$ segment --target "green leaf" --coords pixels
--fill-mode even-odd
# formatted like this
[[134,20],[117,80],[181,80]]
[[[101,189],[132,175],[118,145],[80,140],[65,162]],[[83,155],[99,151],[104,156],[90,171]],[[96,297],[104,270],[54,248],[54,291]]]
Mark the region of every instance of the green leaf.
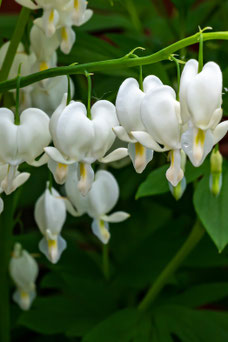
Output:
[[194,204],[196,211],[206,230],[216,245],[220,253],[228,243],[228,212],[227,208],[228,200],[228,168],[227,164],[223,169],[223,181],[222,188],[220,194],[216,197],[211,194],[209,187],[209,176],[204,177],[199,183],[194,194]]
[[132,338],[135,334],[136,327],[138,322],[140,318],[140,314],[138,309],[125,309],[118,311],[96,326],[83,338],[82,342],[118,342],[130,342]]
[[169,300],[167,300],[171,303],[179,304],[194,308],[195,307],[197,307],[212,303],[218,301],[227,296],[228,296],[228,282],[223,282],[225,283],[216,283],[202,284],[194,286],[191,287],[182,293],[178,295],[173,297]]
[[64,333],[68,327],[72,324],[74,319],[76,315],[80,317],[79,313],[75,309],[76,305],[73,301],[63,297],[64,296],[55,296],[48,298],[37,298],[34,303],[32,307],[29,311],[22,314],[19,319],[18,323],[30,329],[40,333],[47,334],[51,334]]
[[[149,196],[161,194],[168,192],[169,190],[168,182],[165,176],[166,170],[168,169],[168,165],[165,165],[152,171],[145,181],[140,185],[136,194],[136,199],[147,196]],[[194,181],[201,176],[206,173],[209,172],[209,162],[210,161],[206,160],[203,165],[197,168],[193,166],[190,162],[187,162],[186,166],[185,175],[187,183],[187,184],[192,182]]]
[[154,318],[157,330],[163,337],[165,332],[170,338],[162,339],[158,339],[159,342],[173,341],[171,336],[177,336],[181,342],[224,342],[228,340],[228,314],[224,313],[202,310],[194,310],[190,309],[180,306],[176,306],[164,306],[157,309],[154,313]]

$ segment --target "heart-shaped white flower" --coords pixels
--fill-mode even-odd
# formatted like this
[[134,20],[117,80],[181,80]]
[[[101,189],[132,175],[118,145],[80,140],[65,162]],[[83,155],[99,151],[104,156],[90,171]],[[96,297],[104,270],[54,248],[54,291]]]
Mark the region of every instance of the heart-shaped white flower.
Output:
[[112,130],[113,126],[117,125],[118,121],[117,120],[115,107],[111,102],[103,100],[96,102],[91,109],[91,121],[87,116],[87,110],[84,104],[80,102],[71,101],[69,105],[66,105],[67,94],[65,94],[62,102],[51,118],[50,123],[50,130],[55,147],[51,147],[45,148],[46,153],[56,162],[56,170],[54,173],[55,179],[62,178],[64,183],[66,177],[58,177],[59,171],[62,166],[65,165],[66,176],[68,170],[67,166],[76,162],[80,162],[79,168],[80,180],[78,185],[84,195],[87,193],[91,186],[94,176],[93,171],[91,167],[91,163],[102,158],[112,145],[115,139],[115,135]]
[[113,208],[116,204],[118,200],[119,196],[119,188],[118,184],[116,180],[110,172],[102,170],[98,171],[95,175],[95,179],[92,185],[91,189],[86,196],[82,196],[78,190],[76,186],[78,182],[77,174],[72,168],[67,179],[65,187],[67,196],[73,205],[76,208],[75,215],[71,207],[69,212],[76,216],[83,215],[81,214],[86,213],[93,218],[92,226],[92,230],[95,235],[100,239],[102,243],[107,244],[110,238],[109,226],[108,222],[119,222],[123,221],[129,217],[128,213],[120,211],[114,213],[110,215],[107,215]]
[[38,161],[34,160],[42,153],[44,148],[50,143],[51,139],[49,128],[49,116],[39,109],[34,108],[30,108],[23,111],[20,117],[20,124],[16,125],[14,122],[14,113],[10,110],[6,108],[0,108],[0,162],[3,164],[9,164],[6,181],[3,187],[6,193],[10,193],[15,189],[15,185],[13,183],[17,174],[18,165],[24,162],[35,166],[39,166],[46,162],[45,158],[42,158]]

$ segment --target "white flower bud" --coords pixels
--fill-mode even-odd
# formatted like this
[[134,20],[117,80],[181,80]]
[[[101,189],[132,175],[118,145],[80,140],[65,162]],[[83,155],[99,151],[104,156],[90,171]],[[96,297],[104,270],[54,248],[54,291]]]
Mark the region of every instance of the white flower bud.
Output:
[[9,269],[10,274],[17,288],[13,296],[14,301],[24,310],[28,310],[30,307],[36,295],[36,289],[35,282],[38,275],[38,267],[37,263],[33,257],[26,251],[22,249],[22,246],[18,243],[16,243],[14,249],[10,262]]

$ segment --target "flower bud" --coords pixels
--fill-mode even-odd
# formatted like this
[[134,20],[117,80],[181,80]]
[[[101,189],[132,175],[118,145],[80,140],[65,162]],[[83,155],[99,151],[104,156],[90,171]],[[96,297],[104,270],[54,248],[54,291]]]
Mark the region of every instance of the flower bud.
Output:
[[211,193],[215,196],[218,196],[220,192],[222,185],[222,166],[223,160],[222,156],[220,152],[214,148],[211,154],[210,161],[210,170],[211,172],[209,182],[210,189]]
[[38,267],[37,263],[33,257],[26,251],[22,249],[22,246],[18,243],[16,243],[12,255],[10,262],[9,269],[10,275],[14,282],[17,288],[13,295],[14,301],[19,305],[22,310],[28,310],[30,307],[36,295],[36,287],[35,282],[38,275]]

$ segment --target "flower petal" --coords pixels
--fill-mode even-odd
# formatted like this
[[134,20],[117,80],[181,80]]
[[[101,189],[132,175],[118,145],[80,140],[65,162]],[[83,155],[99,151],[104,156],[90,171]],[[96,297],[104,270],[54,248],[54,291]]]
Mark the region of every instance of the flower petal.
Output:
[[16,2],[22,6],[26,7],[33,10],[40,8],[40,7],[33,2],[34,1],[28,0],[15,0]]
[[145,93],[147,93],[161,86],[163,86],[163,85],[162,81],[156,76],[154,75],[150,75],[146,77],[143,82],[143,89]]
[[216,127],[212,132],[213,136],[213,143],[214,145],[218,143],[226,134],[228,130],[228,120],[222,122],[218,125]]
[[44,150],[49,157],[50,158],[57,163],[65,164],[66,165],[70,165],[76,162],[75,161],[74,159],[66,159],[59,151],[59,150],[54,147],[50,146],[49,147],[45,147]]
[[100,241],[104,244],[106,244],[109,242],[110,238],[109,227],[108,223],[103,221],[104,220],[100,220],[94,219],[96,220],[93,220],[91,228],[92,228],[93,234],[97,236]]
[[133,78],[128,78],[122,83],[120,87],[117,95],[116,102],[117,115],[120,123],[125,129],[127,133],[137,130],[145,130],[141,120],[140,113],[140,108],[141,102],[145,94],[139,89],[139,85],[137,81]]
[[129,143],[128,148],[128,152],[131,159],[134,167],[137,173],[142,173],[146,167],[149,162],[153,159],[153,150],[145,148],[143,145],[138,142],[134,144],[133,143]]
[[44,165],[47,164],[47,163],[49,159],[48,155],[45,153],[38,159],[40,160],[35,160],[30,163],[28,161],[28,164],[33,166],[35,167],[39,167]]
[[117,137],[121,140],[127,142],[136,142],[135,139],[131,138],[126,131],[124,127],[120,126],[117,126],[113,127],[113,130]]
[[126,148],[118,148],[99,160],[102,163],[108,163],[116,161],[124,158],[128,156],[128,149]]
[[77,186],[80,193],[84,196],[89,192],[92,186],[94,179],[94,172],[92,167],[91,164],[85,163],[80,162],[78,166],[78,180],[79,178],[78,184]]
[[162,147],[157,143],[156,142],[149,133],[141,131],[134,131],[130,133],[135,137],[135,138],[138,142],[144,146],[149,149],[154,150],[157,152],[163,152],[169,150],[169,147]]
[[[83,214],[87,211],[88,203],[88,195],[86,196],[82,196],[78,189],[78,177],[77,164],[74,164],[69,167],[68,174],[68,176],[65,184],[65,188],[67,196],[73,205],[77,212],[79,216]],[[71,208],[66,208],[70,210],[69,211],[74,217],[74,211],[70,212]]]
[[42,238],[42,239],[39,243],[39,247],[40,251],[44,254],[51,263],[56,264],[59,260],[63,251],[66,249],[67,245],[66,241],[59,235],[58,235],[55,240],[47,240],[46,238]]
[[188,156],[193,165],[197,167],[201,165],[212,148],[214,144],[212,131],[210,130],[203,131],[194,127],[190,127],[187,131],[182,134],[181,142],[182,144],[182,148],[184,151]]
[[173,187],[176,187],[181,180],[183,179],[184,175],[184,173],[182,169],[181,168],[181,154],[180,150],[174,150],[170,152],[171,165],[170,166],[166,172],[166,176],[167,180],[171,183]]
[[17,154],[21,157],[21,159],[29,163],[33,162],[35,158],[39,156],[43,151],[44,147],[48,146],[51,140],[49,129],[49,117],[44,112],[39,109],[35,108],[29,108],[22,112],[20,119],[20,125],[18,126],[17,141],[17,146],[18,150]]
[[114,126],[118,125],[118,122],[116,114],[116,108],[111,102],[103,100],[98,101],[92,106],[91,111],[92,121],[94,132],[94,137],[92,146],[92,153],[95,158],[96,155],[96,159],[102,158],[112,145],[116,137],[112,130]]
[[122,211],[119,211],[112,214],[108,215],[103,215],[101,218],[103,221],[116,223],[121,222],[129,218],[130,216],[131,215],[127,213]]
[[61,40],[60,47],[61,51],[65,54],[69,54],[72,48],[74,43],[75,43],[76,38],[76,34],[75,33],[71,28],[72,27],[62,27],[61,30]]
[[204,66],[202,71],[193,78],[189,84],[186,93],[186,100],[188,108],[195,126],[202,129],[212,128],[208,126],[212,116],[216,109],[220,108],[222,100],[222,74],[220,69],[218,65],[213,62],[209,62]]
[[189,84],[193,78],[197,75],[198,71],[198,61],[194,60],[195,59],[190,59],[185,65],[182,72],[180,82],[180,88],[179,95],[181,107],[181,114],[183,123],[185,123],[190,119],[190,115],[187,103],[187,91]]
[[180,144],[180,112],[179,103],[175,99],[175,93],[172,88],[167,86],[163,86],[158,88],[151,92],[145,95],[141,105],[141,117],[147,132],[160,144],[170,147],[170,149],[178,149]]
[[116,180],[112,174],[108,171],[100,170],[95,174],[95,180],[89,193],[88,194],[88,208],[87,210],[89,215],[94,218],[99,217],[109,212],[115,205],[118,199],[119,195],[119,189],[118,184]]

